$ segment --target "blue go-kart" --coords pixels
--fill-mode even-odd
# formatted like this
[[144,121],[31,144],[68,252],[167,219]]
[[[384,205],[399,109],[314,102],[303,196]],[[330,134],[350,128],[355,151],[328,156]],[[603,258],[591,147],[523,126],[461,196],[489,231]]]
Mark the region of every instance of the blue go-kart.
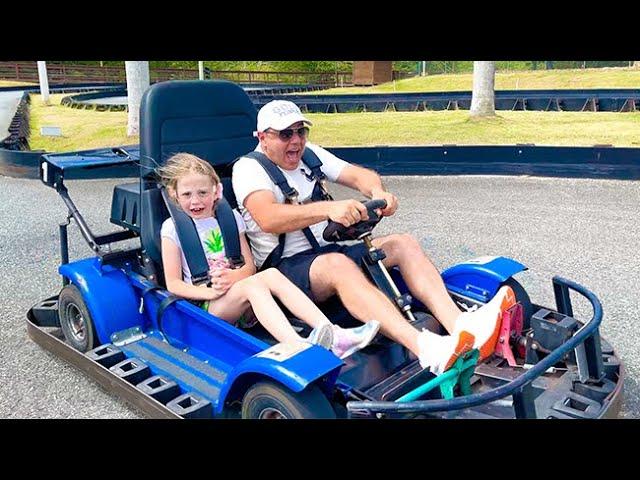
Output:
[[[617,416],[622,401],[623,367],[613,350],[598,334],[603,311],[597,296],[582,286],[557,276],[552,281],[556,302],[555,308],[533,305],[523,287],[512,277],[527,267],[506,257],[484,257],[453,266],[441,274],[451,296],[462,308],[472,309],[488,301],[502,285],[511,285],[519,302],[503,316],[498,345],[493,356],[479,364],[476,349],[458,360],[450,370],[437,377],[420,367],[413,353],[379,334],[370,345],[343,361],[327,350],[311,344],[286,345],[278,343],[259,325],[246,329],[235,327],[165,290],[162,269],[159,232],[162,222],[172,214],[196,281],[207,281],[206,267],[198,276],[199,244],[189,247],[190,224],[167,202],[153,170],[175,152],[190,152],[212,162],[224,181],[226,201],[222,201],[216,215],[227,215],[235,205],[230,179],[232,161],[255,147],[256,108],[241,87],[226,81],[175,81],[153,85],[144,95],[141,107],[140,151],[115,149],[112,155],[44,154],[40,171],[42,182],[58,191],[68,208],[67,223],[60,226],[62,291],[32,307],[28,313],[28,333],[34,341],[68,361],[154,418],[340,418],[381,417],[426,418],[596,418]],[[121,228],[114,232],[95,236],[69,196],[63,178],[75,169],[139,165],[140,180],[114,187],[110,221]],[[368,202],[372,219],[349,228],[330,223],[325,232],[326,239],[364,241],[370,248],[361,262],[364,271],[416,328],[441,329],[424,305],[412,299],[397,269],[386,270],[381,261],[383,253],[370,246],[371,232],[379,220],[373,211],[379,204]],[[66,227],[74,220],[92,251],[92,256],[69,263]],[[348,326],[355,321],[336,298],[319,305],[332,321]],[[569,291],[587,298],[593,309],[592,318],[584,322],[574,318]],[[232,261],[239,264],[237,231],[226,227],[222,233]]]

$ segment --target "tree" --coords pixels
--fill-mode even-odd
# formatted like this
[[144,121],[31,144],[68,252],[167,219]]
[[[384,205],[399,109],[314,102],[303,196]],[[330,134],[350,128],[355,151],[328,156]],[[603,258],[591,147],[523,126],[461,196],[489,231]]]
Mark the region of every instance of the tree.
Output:
[[149,61],[125,61],[125,65],[128,97],[128,111],[127,136],[134,136],[139,134],[139,119],[141,98],[144,92],[150,85]]
[[495,62],[475,61],[473,72],[473,87],[470,114],[472,118],[495,116]]
[[43,101],[46,105],[50,105],[49,92],[49,87],[46,63],[45,61],[37,61],[38,74],[39,78],[40,91],[42,96]]

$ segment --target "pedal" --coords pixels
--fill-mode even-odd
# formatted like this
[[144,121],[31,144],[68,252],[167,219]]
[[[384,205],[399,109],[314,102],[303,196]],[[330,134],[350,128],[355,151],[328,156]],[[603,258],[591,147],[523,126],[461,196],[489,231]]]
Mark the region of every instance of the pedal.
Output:
[[418,399],[435,388],[439,386],[441,396],[446,400],[451,399],[455,397],[455,387],[458,386],[462,395],[469,395],[472,393],[471,388],[471,377],[472,377],[479,358],[479,349],[473,349],[457,359],[450,369],[440,375],[436,376],[421,386],[395,400],[397,402],[404,402],[413,401]]
[[509,365],[514,368],[517,364],[511,345],[511,339],[520,337],[522,332],[523,322],[523,306],[519,303],[517,303],[503,313],[499,336],[495,349],[494,354],[498,357],[506,359]]

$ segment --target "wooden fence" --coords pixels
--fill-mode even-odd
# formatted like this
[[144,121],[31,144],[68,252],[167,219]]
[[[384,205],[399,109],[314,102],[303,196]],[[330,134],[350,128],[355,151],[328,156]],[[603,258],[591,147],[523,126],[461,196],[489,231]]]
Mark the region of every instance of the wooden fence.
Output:
[[[352,84],[352,72],[283,72],[261,71],[212,71],[205,68],[205,77],[215,79],[225,79],[239,83],[280,84],[311,84],[331,86],[347,86]],[[124,63],[121,67],[109,66],[99,67],[93,66],[47,63],[47,76],[50,84],[61,84],[94,82],[109,83],[126,83]],[[0,62],[0,79],[21,81],[38,83],[37,62],[33,62]],[[150,70],[150,79],[152,83],[170,80],[198,79],[198,69],[155,68]]]

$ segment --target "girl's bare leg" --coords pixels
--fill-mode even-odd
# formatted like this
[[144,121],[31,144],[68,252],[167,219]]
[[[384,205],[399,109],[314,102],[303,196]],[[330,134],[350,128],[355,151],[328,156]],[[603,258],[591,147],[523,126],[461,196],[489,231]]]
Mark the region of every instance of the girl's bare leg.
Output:
[[293,328],[284,314],[275,301],[266,283],[260,278],[261,274],[257,274],[234,284],[224,296],[210,302],[209,312],[228,321],[236,321],[245,311],[251,305],[257,319],[277,341],[287,343],[298,342],[303,340]]
[[332,323],[308,296],[279,271],[274,268],[270,268],[256,274],[254,277],[258,277],[266,284],[269,289],[291,312],[295,316],[313,328],[315,328],[325,323]]

